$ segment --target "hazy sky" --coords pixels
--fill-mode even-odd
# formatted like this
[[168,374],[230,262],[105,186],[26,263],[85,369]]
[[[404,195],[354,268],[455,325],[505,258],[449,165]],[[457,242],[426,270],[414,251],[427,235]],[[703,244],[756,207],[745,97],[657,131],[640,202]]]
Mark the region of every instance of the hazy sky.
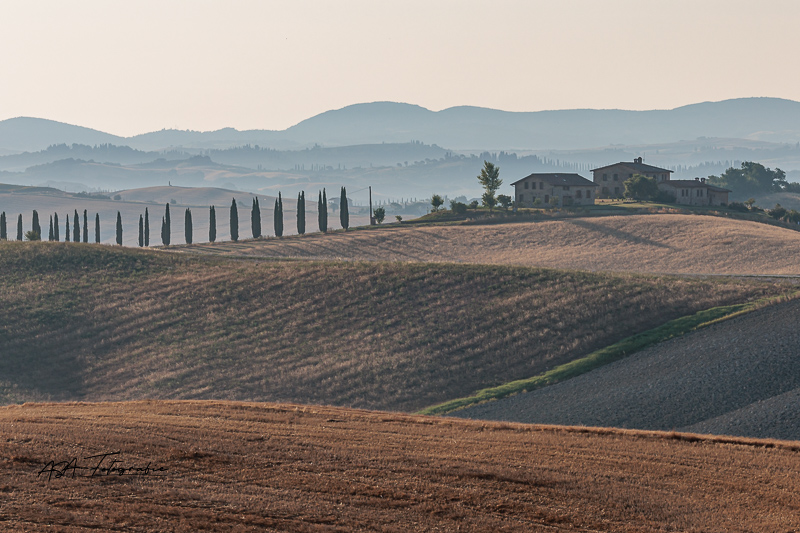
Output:
[[703,101],[752,96],[769,96],[800,100],[799,38],[800,0],[556,0],[542,1],[398,0],[285,1],[225,0],[95,0],[3,0],[0,4],[0,120],[18,116],[42,117],[126,135],[167,128],[210,130],[228,126],[240,129],[282,129],[321,112],[357,103],[386,100],[413,103],[434,110],[462,104],[516,111],[575,108],[663,109]]

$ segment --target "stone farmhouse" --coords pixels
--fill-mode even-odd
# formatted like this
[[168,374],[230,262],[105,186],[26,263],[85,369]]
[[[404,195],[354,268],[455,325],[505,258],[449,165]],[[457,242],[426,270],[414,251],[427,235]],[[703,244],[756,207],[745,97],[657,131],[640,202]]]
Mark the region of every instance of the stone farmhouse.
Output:
[[727,205],[730,190],[715,186],[707,182],[705,178],[696,178],[692,180],[671,180],[670,175],[672,171],[643,163],[641,156],[632,162],[621,162],[592,170],[594,183],[599,187],[598,198],[621,198],[625,192],[623,182],[637,174],[657,179],[659,190],[666,192],[675,197],[675,202],[682,205],[705,206],[714,206]]
[[515,187],[515,197],[516,205],[520,207],[533,207],[535,201],[539,199],[542,205],[549,204],[552,198],[557,198],[559,206],[593,205],[596,195],[597,184],[577,174],[569,173],[534,173],[511,184]]

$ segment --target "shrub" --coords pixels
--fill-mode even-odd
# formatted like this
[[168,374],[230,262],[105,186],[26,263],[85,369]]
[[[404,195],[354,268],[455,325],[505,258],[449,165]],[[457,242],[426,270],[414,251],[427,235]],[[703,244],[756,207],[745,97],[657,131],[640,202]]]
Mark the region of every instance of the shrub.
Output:
[[451,200],[450,204],[450,208],[453,213],[458,215],[466,213],[468,207],[467,204],[457,201]]

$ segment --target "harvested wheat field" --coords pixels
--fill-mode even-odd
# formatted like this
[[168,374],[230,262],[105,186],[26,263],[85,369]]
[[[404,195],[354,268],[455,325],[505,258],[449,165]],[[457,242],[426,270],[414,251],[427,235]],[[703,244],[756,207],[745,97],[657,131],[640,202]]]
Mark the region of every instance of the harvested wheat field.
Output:
[[[727,531],[790,531],[800,529],[800,443],[707,438],[679,434],[537,426],[416,417],[385,413],[289,405],[206,402],[143,402],[91,404],[30,404],[0,408],[0,465],[2,469],[0,525],[4,531],[78,530],[173,531],[233,530],[286,531]],[[119,455],[88,458],[115,451]]]
[[711,216],[666,214],[653,214],[565,219],[548,221],[483,225],[453,225],[381,228],[364,231],[339,232],[326,235],[316,234],[280,239],[198,245],[179,249],[186,252],[289,258],[344,259],[426,262],[433,261],[517,265],[598,271],[615,271],[693,274],[800,275],[800,232],[759,223]]
[[392,410],[413,411],[517,379],[526,378],[673,319],[707,309],[783,294],[796,289],[779,282],[591,273],[486,265],[232,260],[71,243],[28,243],[0,242],[0,402],[165,399],[213,399],[309,403]]

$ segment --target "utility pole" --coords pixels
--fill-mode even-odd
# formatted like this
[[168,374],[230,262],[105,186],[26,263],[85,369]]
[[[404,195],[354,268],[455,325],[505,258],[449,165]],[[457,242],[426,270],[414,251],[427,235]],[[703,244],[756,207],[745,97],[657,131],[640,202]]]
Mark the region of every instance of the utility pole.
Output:
[[375,225],[375,221],[373,213],[372,199],[372,195],[371,186],[369,186],[369,202],[370,212],[369,210],[370,216],[370,225]]

